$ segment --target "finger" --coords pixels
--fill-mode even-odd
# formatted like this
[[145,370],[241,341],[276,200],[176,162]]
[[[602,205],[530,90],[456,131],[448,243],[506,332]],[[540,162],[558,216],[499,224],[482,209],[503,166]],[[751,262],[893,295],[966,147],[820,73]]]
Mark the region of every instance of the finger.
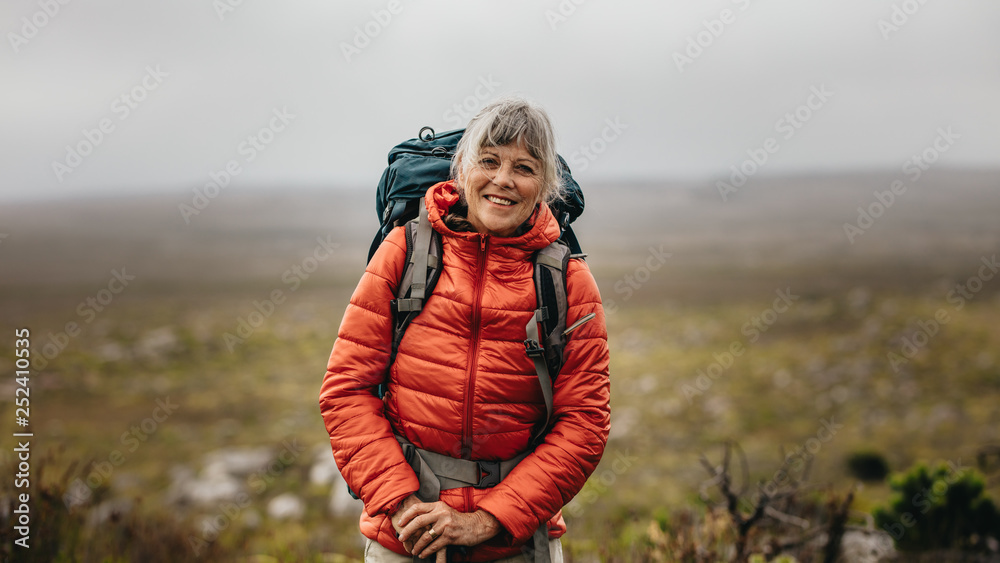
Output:
[[[424,547],[422,548],[415,546],[414,553],[418,553],[421,558],[429,558],[437,554],[437,557],[441,557],[442,553],[446,558],[448,541],[440,535],[438,535]],[[429,538],[429,535],[425,534],[422,538]]]
[[431,515],[427,514],[422,514],[415,517],[405,526],[400,530],[398,538],[402,541],[411,541],[416,542],[419,538],[419,536],[429,529],[433,525],[435,521]]
[[404,548],[407,552],[408,553],[412,554],[413,552],[414,546],[414,542],[412,541],[404,541],[403,544]]
[[444,550],[439,550],[436,554],[436,563],[447,563],[447,549],[442,549]]
[[433,504],[423,503],[417,503],[408,508],[400,515],[399,522],[400,527],[404,527],[415,517],[428,512],[433,509]]
[[[433,549],[428,550],[434,543],[440,540],[440,533],[435,529],[435,535],[431,537],[430,531],[434,527],[426,527],[420,535],[414,537],[414,542],[413,553],[418,554],[426,552],[429,554],[437,551]],[[440,545],[446,545],[443,541]],[[428,557],[425,555],[421,555],[421,557]]]
[[[447,524],[452,518],[455,511],[451,507],[441,501],[433,503],[426,503],[422,505],[425,512],[412,516],[405,526],[401,526],[400,535],[400,540],[410,539],[417,540],[418,532],[422,528],[430,528],[437,524]],[[447,526],[438,526],[441,528]]]

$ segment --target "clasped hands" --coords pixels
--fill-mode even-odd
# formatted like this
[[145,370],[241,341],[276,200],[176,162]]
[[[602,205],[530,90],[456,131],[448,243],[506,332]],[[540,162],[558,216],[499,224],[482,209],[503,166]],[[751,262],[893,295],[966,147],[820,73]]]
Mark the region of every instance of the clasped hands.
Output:
[[421,502],[416,496],[410,495],[401,502],[395,513],[391,515],[391,520],[400,540],[409,553],[425,558],[437,553],[436,561],[440,563],[445,561],[446,553],[445,547],[449,545],[472,546],[477,545],[497,535],[502,530],[499,521],[491,514],[480,509],[472,513],[462,513],[440,501],[428,503]]

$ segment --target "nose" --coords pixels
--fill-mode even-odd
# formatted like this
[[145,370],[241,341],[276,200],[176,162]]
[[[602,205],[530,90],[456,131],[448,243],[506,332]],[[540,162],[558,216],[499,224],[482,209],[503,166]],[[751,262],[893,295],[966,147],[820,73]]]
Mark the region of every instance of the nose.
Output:
[[504,162],[499,168],[493,178],[493,183],[503,188],[513,188],[514,186],[512,169],[513,164]]

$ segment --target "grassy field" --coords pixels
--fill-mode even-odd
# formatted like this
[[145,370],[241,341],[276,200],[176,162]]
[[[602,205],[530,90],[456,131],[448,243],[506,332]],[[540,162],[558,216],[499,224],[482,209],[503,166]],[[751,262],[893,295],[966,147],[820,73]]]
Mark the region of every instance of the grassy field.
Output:
[[[1000,247],[1000,173],[938,171],[919,180],[851,243],[843,228],[893,180],[892,174],[756,180],[724,203],[712,185],[588,185],[587,210],[577,229],[605,298],[612,358],[612,431],[604,463],[566,512],[571,531],[564,542],[574,561],[656,558],[657,526],[685,509],[702,509],[708,476],[698,455],[717,460],[726,441],[737,441],[745,453],[750,483],[772,481],[788,453],[810,460],[810,487],[842,494],[855,487],[856,522],[890,496],[886,483],[859,483],[846,469],[847,456],[860,451],[878,451],[896,472],[923,460],[942,460],[972,467],[981,448],[1000,445],[1000,282],[988,266]],[[0,209],[0,335],[0,362],[14,364],[14,327],[30,327],[33,353],[46,359],[31,379],[31,427],[36,460],[50,450],[49,479],[76,461],[73,475],[101,483],[88,503],[128,499],[134,514],[170,513],[197,529],[199,511],[166,504],[172,481],[181,468],[200,469],[207,453],[230,447],[266,447],[277,453],[291,441],[306,452],[279,466],[263,487],[253,487],[235,522],[209,543],[233,557],[267,554],[280,560],[361,558],[355,518],[327,514],[330,488],[309,484],[313,451],[327,443],[317,404],[317,392],[343,310],[360,272],[375,223],[369,193],[302,191],[283,194],[227,192],[186,224],[177,208],[189,195],[9,204]],[[0,464],[13,465],[14,381],[0,380]],[[266,516],[266,502],[289,491],[306,500],[302,520],[279,520]],[[1000,475],[992,473],[988,492],[1000,499]],[[175,406],[164,419],[164,400]]]

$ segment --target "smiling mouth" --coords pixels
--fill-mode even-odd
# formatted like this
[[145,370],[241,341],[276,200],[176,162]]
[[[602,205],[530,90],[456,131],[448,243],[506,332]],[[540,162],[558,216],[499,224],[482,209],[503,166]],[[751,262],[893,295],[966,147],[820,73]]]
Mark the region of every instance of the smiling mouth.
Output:
[[514,201],[503,198],[497,196],[489,195],[485,195],[486,199],[491,202],[499,205],[506,206],[511,206],[515,204]]

